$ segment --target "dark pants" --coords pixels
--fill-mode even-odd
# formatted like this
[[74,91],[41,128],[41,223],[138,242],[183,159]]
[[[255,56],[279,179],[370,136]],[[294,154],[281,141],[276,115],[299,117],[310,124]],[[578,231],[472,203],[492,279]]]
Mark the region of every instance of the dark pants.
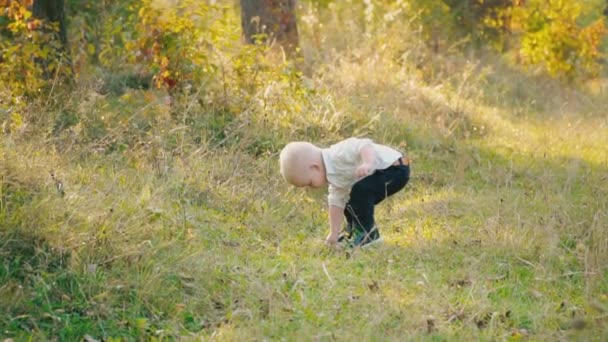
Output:
[[396,165],[383,170],[378,170],[373,174],[362,179],[353,185],[351,190],[349,202],[347,204],[344,212],[348,225],[348,232],[353,229],[362,230],[368,233],[375,227],[374,214],[374,206],[405,187],[409,180],[410,174],[410,169],[409,165]]

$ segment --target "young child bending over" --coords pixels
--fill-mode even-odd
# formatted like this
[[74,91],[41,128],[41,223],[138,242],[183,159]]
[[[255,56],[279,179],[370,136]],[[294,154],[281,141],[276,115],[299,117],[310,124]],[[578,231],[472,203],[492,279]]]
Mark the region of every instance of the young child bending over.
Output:
[[[296,187],[310,187],[317,188],[328,184],[329,222],[330,232],[325,241],[327,245],[333,246],[339,242],[344,242],[353,247],[370,245],[382,240],[374,221],[374,206],[403,188],[408,183],[410,174],[409,160],[399,152],[389,147],[375,143],[369,139],[349,138],[327,148],[320,148],[308,142],[291,142],[284,147],[280,154],[280,171],[285,180]],[[345,216],[347,223],[345,230],[341,233],[341,226]]]

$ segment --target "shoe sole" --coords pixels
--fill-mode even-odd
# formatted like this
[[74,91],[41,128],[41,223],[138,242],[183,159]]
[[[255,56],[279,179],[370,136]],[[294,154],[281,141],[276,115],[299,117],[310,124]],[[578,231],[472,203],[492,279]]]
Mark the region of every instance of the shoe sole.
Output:
[[383,237],[379,237],[379,238],[368,243],[360,247],[363,249],[374,246],[377,246],[378,244],[382,244],[384,240]]

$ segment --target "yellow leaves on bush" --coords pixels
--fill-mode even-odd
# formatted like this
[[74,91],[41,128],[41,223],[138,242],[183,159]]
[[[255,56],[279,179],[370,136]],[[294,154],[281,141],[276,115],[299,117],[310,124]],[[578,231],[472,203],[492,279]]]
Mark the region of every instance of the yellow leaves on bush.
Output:
[[60,58],[60,50],[61,46],[57,34],[59,28],[57,24],[48,23],[32,17],[32,13],[27,7],[31,5],[31,1],[9,1],[7,6],[0,7],[0,19],[0,34],[8,33],[9,39],[0,39],[0,90],[8,90],[8,94],[13,97],[21,96],[26,94],[31,95],[39,94],[40,89],[48,83],[46,75],[53,74],[61,67]]
[[166,56],[162,56],[160,60],[160,61],[159,65],[160,63],[161,68],[165,68],[169,66],[169,60]]
[[493,0],[459,1],[435,0],[431,1],[411,0],[403,3],[419,13],[418,19],[424,35],[436,51],[441,50],[440,45],[452,44],[455,38],[465,38],[476,44],[482,43],[491,45],[501,51],[516,45],[519,52],[520,61],[526,66],[538,66],[547,73],[555,77],[592,76],[596,75],[600,67],[601,43],[606,36],[605,19],[598,11],[600,0],[587,1],[557,0]]
[[222,6],[192,1],[185,1],[178,3],[172,3],[161,1],[143,0],[137,13],[138,18],[135,30],[137,34],[137,40],[131,44],[137,52],[135,60],[149,69],[154,75],[154,83],[156,87],[170,89],[180,86],[185,82],[198,83],[209,77],[208,73],[217,69],[210,58],[214,50],[214,37],[221,36],[227,39],[232,39],[223,34],[227,29],[224,25],[217,26],[218,18],[222,18],[226,13]]
[[600,53],[599,51],[599,47],[603,39],[608,32],[605,25],[605,22],[602,17],[590,25],[582,29],[580,33],[580,37],[582,41],[588,42],[589,43],[583,46],[583,54],[592,57],[599,57]]
[[[0,120],[0,137],[4,133],[16,132],[23,128],[24,124],[22,116],[17,111],[12,111],[5,121]],[[0,159],[2,156],[2,150],[0,150]]]
[[581,3],[565,1],[551,1],[547,2],[536,0],[529,3],[527,8],[514,12],[514,20],[518,22],[522,32],[520,53],[524,64],[531,65],[540,65],[552,76],[564,76],[571,77],[578,73],[596,74],[599,67],[599,47],[606,32],[604,21],[600,18],[590,25],[582,27],[577,21],[583,12]]

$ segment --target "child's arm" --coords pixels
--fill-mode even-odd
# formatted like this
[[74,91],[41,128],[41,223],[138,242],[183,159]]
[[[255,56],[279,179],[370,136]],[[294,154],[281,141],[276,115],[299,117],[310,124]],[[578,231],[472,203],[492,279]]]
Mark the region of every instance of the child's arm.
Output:
[[376,152],[374,148],[370,143],[361,148],[360,152],[361,160],[361,164],[357,167],[356,172],[357,177],[364,177],[372,173],[373,173],[374,169],[376,165]]
[[344,219],[344,209],[334,205],[329,205],[329,216],[330,232],[325,241],[327,245],[333,245],[337,243],[339,235],[341,229],[341,225]]
[[341,226],[344,220],[344,208],[347,202],[349,193],[348,190],[334,186],[332,183],[329,186],[328,205],[330,232],[325,241],[327,245],[331,246],[337,243],[341,229]]

